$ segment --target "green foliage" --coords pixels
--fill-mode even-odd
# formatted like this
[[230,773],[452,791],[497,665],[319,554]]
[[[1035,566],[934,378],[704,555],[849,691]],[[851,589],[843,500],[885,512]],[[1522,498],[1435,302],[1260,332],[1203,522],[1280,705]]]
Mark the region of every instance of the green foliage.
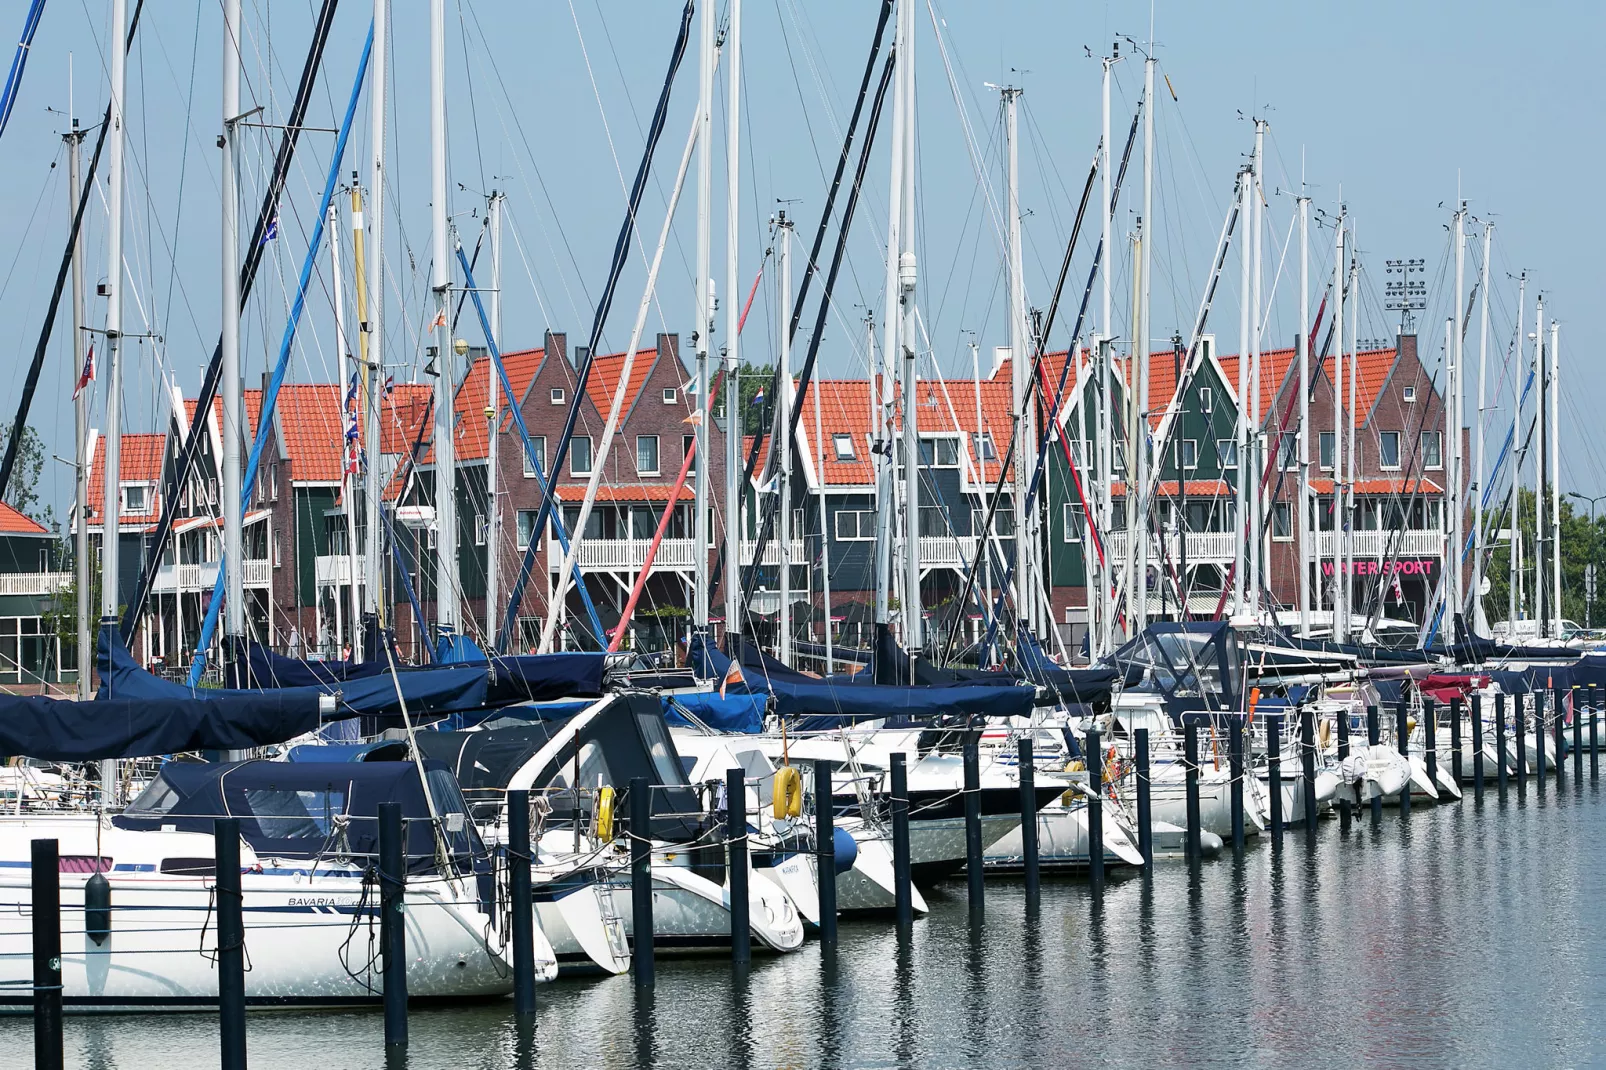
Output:
[[[1574,501],[1564,496],[1561,500],[1562,617],[1584,624],[1587,619],[1585,569],[1591,561],[1597,564],[1597,604],[1592,617],[1597,624],[1606,618],[1606,568],[1606,514],[1597,513],[1592,527],[1588,512],[1577,508]],[[1504,502],[1487,512],[1485,532],[1492,549],[1485,570],[1491,588],[1483,603],[1489,621],[1503,621],[1508,615],[1510,580],[1510,541],[1496,541],[1498,533],[1510,527]],[[1522,603],[1518,610],[1528,618],[1535,617],[1534,578],[1536,509],[1534,492],[1525,488],[1519,491],[1517,527],[1521,539]],[[1546,594],[1550,596],[1548,555],[1545,567]],[[1547,520],[1544,535],[1548,543],[1549,525]]]
[[[760,366],[745,362],[740,369],[739,389],[742,405],[742,434],[752,435],[768,428],[768,423],[773,412],[773,398],[772,381],[775,367],[767,363]],[[765,394],[763,401],[755,404],[754,399],[761,388]]]
[[[39,489],[46,458],[46,454],[41,438],[31,426],[25,426],[19,444],[14,468],[3,500],[24,514],[42,523],[53,530],[59,528],[52,507],[46,506],[41,510],[39,506]],[[0,452],[8,446],[11,435],[11,424],[0,425]]]

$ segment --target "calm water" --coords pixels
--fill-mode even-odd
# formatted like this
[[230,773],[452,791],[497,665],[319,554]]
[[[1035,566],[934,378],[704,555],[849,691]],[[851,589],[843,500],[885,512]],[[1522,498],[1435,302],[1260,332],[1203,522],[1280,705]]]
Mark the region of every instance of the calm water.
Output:
[[[939,889],[907,948],[882,921],[845,923],[834,967],[813,943],[791,957],[760,959],[740,981],[723,961],[659,960],[657,995],[641,1000],[628,977],[545,985],[536,1028],[522,1035],[503,1006],[413,1012],[407,1067],[1061,1066],[1095,1061],[1114,1066],[1190,1066],[1214,1062],[1266,1066],[1606,1066],[1606,799],[1596,784],[1562,786],[1484,802],[1415,809],[1407,825],[1391,810],[1376,828],[1362,817],[1347,835],[1326,821],[1313,848],[1293,829],[1280,856],[1265,842],[1251,847],[1241,865],[1224,856],[1197,869],[1162,863],[1153,879],[1114,883],[1097,906],[1082,883],[1045,882],[1039,914],[1029,918],[1018,882],[989,882],[985,922],[971,925],[962,881]],[[366,1013],[254,1013],[248,1022],[251,1066],[325,1070],[384,1066],[381,1015]],[[67,1020],[68,1065],[101,1068],[217,1066],[214,1019],[142,1016]],[[0,1063],[30,1066],[31,1025],[26,1019],[1,1022]]]

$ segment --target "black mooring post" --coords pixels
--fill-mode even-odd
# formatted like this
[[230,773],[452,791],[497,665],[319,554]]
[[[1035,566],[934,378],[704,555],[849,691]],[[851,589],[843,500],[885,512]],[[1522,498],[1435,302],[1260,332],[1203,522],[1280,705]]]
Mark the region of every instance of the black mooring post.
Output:
[[57,839],[33,839],[31,843],[31,891],[33,974],[33,1009],[35,1065],[38,1070],[61,1070],[64,1064],[62,997],[59,844]]
[[1450,738],[1452,778],[1458,786],[1464,781],[1464,761],[1462,751],[1462,733],[1463,701],[1460,696],[1453,696],[1450,703]]
[[513,956],[514,1005],[515,1015],[527,1017],[536,1013],[533,900],[532,893],[532,855],[529,792],[525,790],[511,790],[507,792],[508,834],[505,855],[508,866],[511,920],[510,928]]
[[1036,903],[1040,893],[1040,876],[1033,740],[1027,736],[1017,740],[1017,766],[1019,775],[1021,822],[1022,860],[1026,897],[1029,904]]
[[1582,710],[1580,700],[1580,689],[1575,685],[1571,691],[1572,743],[1573,773],[1575,780],[1581,780],[1583,772],[1582,765],[1583,758],[1582,735]]
[[1196,862],[1201,861],[1201,818],[1199,788],[1199,763],[1197,725],[1187,723],[1184,728],[1184,757],[1186,820],[1186,853],[1189,860]]
[[[1335,717],[1337,725],[1337,756],[1341,765],[1350,755],[1350,722],[1349,713],[1346,709]],[[1339,801],[1339,809],[1341,830],[1347,832],[1352,818],[1352,808],[1349,800],[1346,796]]]
[[727,769],[726,782],[727,803],[724,833],[728,847],[728,863],[727,868],[730,896],[732,964],[743,965],[751,960],[751,948],[746,793],[745,771],[739,767]]
[[646,777],[634,777],[630,783],[630,819],[632,914],[632,968],[638,988],[651,989],[655,981],[654,940],[654,921],[651,868],[651,789]]
[[1236,855],[1241,855],[1245,847],[1244,802],[1243,717],[1238,714],[1228,714],[1228,747],[1230,782],[1230,801],[1232,848]]
[[1472,773],[1476,800],[1481,801],[1483,795],[1485,774],[1483,750],[1482,695],[1475,692],[1471,697],[1471,714],[1470,718],[1472,755]]
[[967,884],[969,907],[974,912],[984,908],[984,867],[981,819],[979,732],[971,729],[966,735],[963,751],[963,771]]
[[816,759],[813,763],[817,883],[819,908],[819,937],[822,948],[835,948],[838,937],[838,911],[834,816],[833,777],[832,762],[828,759]]
[[1495,732],[1497,763],[1497,782],[1500,795],[1503,801],[1507,789],[1509,772],[1506,739],[1506,722],[1505,695],[1502,693],[1495,696]]
[[1101,733],[1096,729],[1090,729],[1085,736],[1087,759],[1086,763],[1088,778],[1087,813],[1089,868],[1090,886],[1095,893],[1102,892],[1105,877],[1102,816],[1103,806],[1103,761]]
[[406,946],[404,899],[406,865],[402,810],[400,803],[386,802],[378,805],[379,837],[379,869],[385,1046],[387,1050],[403,1049],[408,1045]]
[[1529,765],[1527,753],[1527,726],[1524,697],[1518,694],[1514,705],[1513,718],[1516,782],[1519,793],[1525,794],[1527,774]]
[[1300,712],[1302,796],[1305,813],[1304,827],[1307,831],[1307,840],[1316,827],[1317,815],[1315,718],[1314,711],[1308,708]]
[[895,903],[896,922],[901,932],[907,934],[913,925],[910,842],[909,837],[909,802],[907,780],[906,754],[898,752],[891,755],[890,778],[890,807],[892,819]]
[[1432,789],[1437,799],[1439,790],[1437,778],[1438,766],[1436,741],[1437,715],[1435,702],[1431,699],[1425,699],[1423,703],[1423,717],[1425,769]]
[[1598,779],[1599,773],[1599,742],[1598,725],[1600,713],[1600,693],[1598,685],[1591,685],[1591,700],[1589,704],[1590,766],[1590,776],[1592,781]]
[[217,953],[221,1066],[226,1070],[245,1070],[246,1060],[244,937],[239,818],[221,818],[214,821],[214,845],[217,924]]
[[1149,730],[1145,728],[1139,728],[1134,731],[1137,784],[1137,812],[1139,851],[1143,859],[1146,872],[1153,870],[1153,841]]
[[1558,688],[1553,691],[1552,712],[1552,728],[1554,735],[1553,741],[1556,766],[1556,778],[1559,786],[1565,779],[1566,743],[1564,712],[1566,708],[1562,689]]
[[[1405,757],[1409,768],[1409,733],[1407,701],[1403,698],[1397,703],[1395,721],[1396,740],[1398,753]],[[1408,774],[1407,782],[1400,794],[1399,805],[1402,818],[1409,817],[1411,808],[1412,780]]]
[[[1380,711],[1375,705],[1367,707],[1367,734],[1369,747],[1379,746],[1381,741]],[[1379,823],[1382,817],[1382,798],[1380,794],[1375,794],[1371,800],[1371,816],[1374,824]]]
[[1534,735],[1536,755],[1536,766],[1534,770],[1537,789],[1541,794],[1545,791],[1548,772],[1546,732],[1548,725],[1549,712],[1547,708],[1546,693],[1543,689],[1534,692]]
[[1274,849],[1282,847],[1285,818],[1282,794],[1281,747],[1282,714],[1267,714],[1265,717],[1267,748],[1268,790],[1269,801],[1271,842]]

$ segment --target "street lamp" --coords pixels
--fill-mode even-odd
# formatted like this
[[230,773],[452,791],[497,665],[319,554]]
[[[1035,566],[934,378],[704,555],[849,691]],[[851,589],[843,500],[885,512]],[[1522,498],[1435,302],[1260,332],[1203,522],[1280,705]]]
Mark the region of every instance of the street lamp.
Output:
[[[1606,495],[1587,497],[1577,492],[1567,491],[1566,496],[1585,502],[1589,505],[1589,551],[1585,581],[1586,609],[1585,629],[1593,629],[1592,616],[1597,540],[1595,525],[1595,507],[1597,502],[1606,501]],[[1559,546],[1555,552],[1560,553]]]

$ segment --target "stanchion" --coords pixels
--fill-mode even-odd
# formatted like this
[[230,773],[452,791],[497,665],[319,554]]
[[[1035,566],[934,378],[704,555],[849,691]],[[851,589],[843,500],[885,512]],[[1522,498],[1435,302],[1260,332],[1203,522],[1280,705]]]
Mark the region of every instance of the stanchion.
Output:
[[911,866],[906,755],[900,752],[891,754],[890,779],[890,806],[892,821],[894,873],[895,911],[897,926],[906,934],[912,927],[913,913],[912,909]]
[[1153,841],[1149,729],[1140,727],[1134,732],[1137,785],[1137,812],[1139,851],[1143,859],[1146,872],[1153,870]]
[[1186,825],[1186,853],[1189,861],[1199,862],[1202,856],[1201,839],[1201,818],[1199,788],[1199,765],[1197,725],[1187,723],[1184,728],[1184,754]]
[[819,908],[819,939],[823,948],[835,948],[838,936],[838,911],[832,762],[827,759],[816,759],[813,763],[817,883]]
[[963,752],[967,877],[969,906],[974,913],[984,907],[984,868],[982,839],[979,758],[979,731],[967,731]]
[[655,981],[654,942],[655,923],[654,918],[651,869],[651,789],[646,777],[634,777],[630,783],[630,821],[632,912],[632,967],[637,987],[651,989]]
[[1464,761],[1462,751],[1462,731],[1463,699],[1458,695],[1451,698],[1450,706],[1450,738],[1452,778],[1458,786],[1464,781]]
[[[1381,745],[1381,735],[1380,712],[1377,706],[1367,706],[1367,730],[1369,747],[1375,747]],[[1380,823],[1382,815],[1382,799],[1380,794],[1375,794],[1371,800],[1371,817],[1374,824]],[[1368,758],[1370,763],[1371,757],[1369,753]]]
[[1103,788],[1103,760],[1101,734],[1096,728],[1086,733],[1088,788],[1087,818],[1090,886],[1096,894],[1102,891],[1105,875],[1102,818]]
[[1021,820],[1022,860],[1026,896],[1029,903],[1036,903],[1040,893],[1040,875],[1038,845],[1038,834],[1033,743],[1030,737],[1022,737],[1017,742],[1017,765],[1019,776]]
[[1507,790],[1509,773],[1506,740],[1506,723],[1505,694],[1496,694],[1495,699],[1495,731],[1497,762],[1497,781],[1500,797],[1504,800]]
[[217,953],[221,1066],[226,1070],[243,1070],[246,1065],[245,986],[243,906],[241,880],[239,819],[221,818],[214,821],[215,888],[217,920]]
[[389,1051],[404,1049],[408,1043],[406,948],[404,901],[406,865],[402,812],[400,803],[386,802],[378,805],[379,833],[379,874],[381,918],[381,950],[383,958],[385,1048]]
[[1308,834],[1313,834],[1317,819],[1317,802],[1315,764],[1316,754],[1314,711],[1308,708],[1302,711],[1300,719],[1302,792],[1305,814],[1305,827]]
[[1245,847],[1244,801],[1243,719],[1240,714],[1229,714],[1228,735],[1228,744],[1230,784],[1230,805],[1232,840],[1232,847],[1235,855],[1241,855]]
[[727,802],[724,835],[727,842],[727,868],[730,899],[732,963],[743,966],[751,960],[751,947],[746,794],[745,771],[739,767],[727,769],[726,782]]
[[1281,848],[1283,840],[1283,828],[1285,821],[1282,792],[1281,749],[1282,714],[1267,714],[1265,718],[1267,747],[1268,793],[1269,799],[1271,843],[1274,849]]
[[[1350,724],[1349,713],[1347,709],[1340,712],[1335,718],[1337,725],[1337,756],[1341,765],[1350,755]],[[1339,808],[1341,831],[1348,832],[1352,818],[1352,807],[1348,796],[1349,792],[1347,787],[1344,796],[1339,803]]]
[[33,839],[31,843],[31,892],[33,975],[33,1010],[35,1065],[38,1070],[61,1070],[64,1064],[62,999],[59,842],[55,839]]
[[1476,800],[1481,801],[1483,795],[1485,774],[1483,748],[1482,703],[1482,696],[1475,692],[1471,697],[1471,708],[1472,772]]
[[1439,790],[1437,776],[1438,771],[1437,740],[1437,714],[1435,701],[1430,698],[1423,701],[1424,762],[1428,779],[1436,798]]
[[529,791],[511,789],[507,794],[508,834],[505,855],[509,869],[509,887],[511,918],[510,931],[513,955],[514,1007],[516,1015],[528,1017],[536,1013],[534,943],[534,923],[531,868],[533,860],[531,839]]

